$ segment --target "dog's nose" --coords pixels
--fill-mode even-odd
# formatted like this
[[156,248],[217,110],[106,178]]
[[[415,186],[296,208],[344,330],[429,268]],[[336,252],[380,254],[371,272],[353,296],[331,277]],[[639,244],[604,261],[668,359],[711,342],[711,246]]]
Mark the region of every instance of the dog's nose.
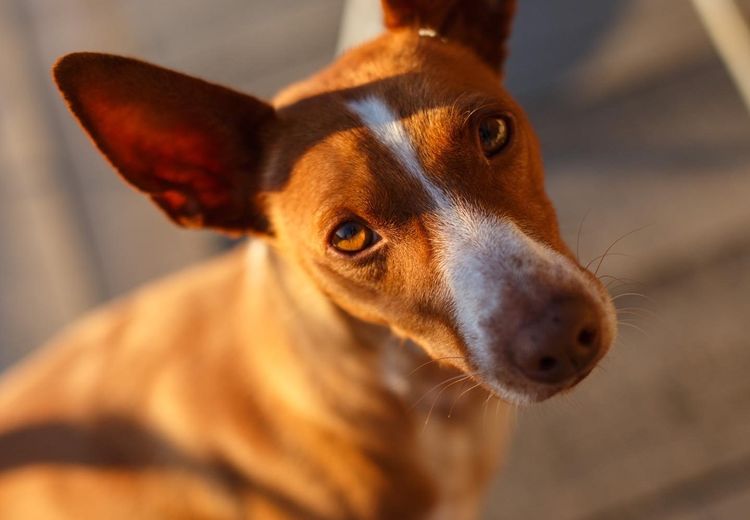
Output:
[[559,384],[587,374],[591,369],[602,346],[601,333],[596,309],[592,303],[581,297],[571,297],[551,301],[536,320],[522,330],[513,346],[512,358],[519,370],[527,377],[535,381],[552,384]]

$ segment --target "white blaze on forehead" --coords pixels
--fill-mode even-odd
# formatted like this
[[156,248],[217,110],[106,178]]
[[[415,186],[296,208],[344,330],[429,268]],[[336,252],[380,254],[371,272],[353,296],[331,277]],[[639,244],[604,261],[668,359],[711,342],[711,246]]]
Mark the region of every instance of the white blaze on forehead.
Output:
[[417,179],[433,200],[442,206],[447,202],[447,198],[440,188],[434,185],[425,174],[411,140],[405,128],[398,115],[381,99],[373,95],[360,100],[351,101],[347,103],[348,108],[357,115],[370,131],[398,160],[404,168],[408,172]]
[[[405,170],[420,183],[438,208],[437,231],[438,252],[441,271],[453,304],[461,334],[476,361],[477,365],[489,367],[495,361],[491,350],[481,331],[481,322],[496,309],[499,290],[488,290],[488,272],[491,264],[485,255],[473,254],[482,243],[481,236],[496,238],[498,233],[486,229],[481,219],[474,212],[463,210],[429,179],[420,162],[412,142],[398,115],[381,99],[371,96],[361,100],[351,101],[346,105],[359,117],[369,130],[397,159]],[[496,284],[489,284],[491,289]]]
[[370,131],[423,187],[437,207],[433,236],[440,275],[451,302],[457,326],[476,367],[493,386],[496,392],[511,401],[521,402],[529,398],[502,385],[494,376],[497,360],[496,352],[502,343],[512,340],[514,331],[498,335],[498,321],[504,320],[504,309],[513,305],[507,295],[515,293],[519,296],[525,291],[534,291],[543,279],[581,288],[595,301],[609,309],[603,298],[572,262],[559,253],[527,236],[509,219],[502,219],[447,193],[432,182],[422,167],[413,144],[399,117],[382,99],[373,96],[347,103],[348,108],[358,116]]

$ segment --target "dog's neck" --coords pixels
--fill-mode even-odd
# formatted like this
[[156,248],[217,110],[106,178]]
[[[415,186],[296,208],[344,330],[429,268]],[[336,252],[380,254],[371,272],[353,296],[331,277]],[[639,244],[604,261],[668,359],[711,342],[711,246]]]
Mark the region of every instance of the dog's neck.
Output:
[[262,386],[291,409],[306,415],[311,413],[332,414],[327,418],[322,415],[317,419],[341,421],[342,408],[356,414],[392,415],[404,413],[410,405],[404,401],[404,380],[409,371],[426,357],[421,352],[403,345],[387,328],[363,322],[345,312],[328,298],[308,277],[297,263],[289,262],[271,246],[259,241],[251,241],[247,249],[247,275],[248,319],[253,319],[256,335],[259,331],[265,340],[245,353],[252,372],[268,378]]
[[[294,264],[285,260],[273,247],[259,241],[253,241],[247,246],[245,291],[248,332],[253,334],[253,346],[242,353],[243,365],[238,379],[259,406],[266,407],[272,430],[276,430],[273,441],[293,445],[301,452],[327,458],[331,452],[341,458],[341,478],[351,479],[352,464],[363,474],[377,475],[385,486],[378,490],[362,486],[362,499],[393,508],[394,517],[403,517],[405,504],[397,498],[405,489],[416,497],[410,508],[421,509],[431,502],[431,490],[424,485],[431,481],[424,476],[410,396],[392,383],[395,377],[399,380],[425,355],[402,344],[386,328],[361,322],[339,308]],[[346,481],[346,488],[359,487],[356,483]]]
[[[324,445],[306,446],[306,452],[326,452],[334,446],[337,453],[353,457],[346,464],[358,459],[359,473],[373,475],[385,485],[379,489],[361,488],[362,496],[392,510],[387,518],[407,518],[415,511],[438,507],[446,519],[472,517],[482,485],[495,468],[497,454],[507,437],[506,406],[499,407],[494,400],[488,413],[486,392],[471,392],[454,377],[458,372],[433,362],[417,347],[397,338],[386,328],[361,322],[338,307],[309,279],[297,262],[288,262],[270,246],[254,242],[248,247],[247,262],[248,293],[258,324],[274,334],[270,349],[260,345],[249,353],[252,370],[265,379],[258,388],[270,393],[269,398],[302,419],[325,437]],[[469,445],[469,431],[480,432]],[[435,505],[435,496],[441,496],[446,503]],[[340,469],[350,475],[351,468],[344,465]],[[349,481],[347,487],[358,487]]]

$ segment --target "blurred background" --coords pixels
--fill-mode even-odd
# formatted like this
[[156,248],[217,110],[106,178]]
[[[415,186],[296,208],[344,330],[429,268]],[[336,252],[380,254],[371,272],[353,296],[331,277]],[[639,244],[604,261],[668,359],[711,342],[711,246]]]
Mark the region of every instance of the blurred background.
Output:
[[[571,395],[520,412],[513,449],[489,496],[486,519],[750,519],[750,116],[693,3],[687,0],[521,0],[507,76],[508,86],[530,113],[543,143],[550,193],[558,209],[565,235],[584,261],[595,258],[622,236],[601,265],[621,309],[621,338],[601,368]],[[377,8],[376,0],[211,0],[0,0],[0,370],[10,365],[80,314],[149,280],[215,253],[229,244],[213,234],[179,230],[117,178],[70,117],[51,83],[49,69],[58,55],[77,50],[94,50],[135,56],[265,97],[328,63],[337,51],[378,26],[378,18],[363,14]],[[740,18],[750,22],[750,0],[735,0]],[[342,20],[348,23],[339,39]]]

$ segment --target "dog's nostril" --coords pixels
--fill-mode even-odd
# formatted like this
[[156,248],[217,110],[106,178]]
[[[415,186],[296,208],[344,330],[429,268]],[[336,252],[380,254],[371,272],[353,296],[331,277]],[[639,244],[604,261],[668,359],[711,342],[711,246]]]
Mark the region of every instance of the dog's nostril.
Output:
[[596,307],[584,297],[570,297],[552,300],[539,313],[538,317],[520,330],[517,341],[513,343],[512,361],[524,376],[532,380],[550,384],[561,384],[586,374],[592,367],[601,351],[602,333]]
[[577,339],[579,345],[586,347],[590,347],[595,344],[596,336],[596,330],[591,328],[583,328],[579,333]]
[[548,372],[556,368],[558,364],[558,360],[553,357],[549,356],[543,356],[539,361],[538,365],[538,369],[543,372]]

